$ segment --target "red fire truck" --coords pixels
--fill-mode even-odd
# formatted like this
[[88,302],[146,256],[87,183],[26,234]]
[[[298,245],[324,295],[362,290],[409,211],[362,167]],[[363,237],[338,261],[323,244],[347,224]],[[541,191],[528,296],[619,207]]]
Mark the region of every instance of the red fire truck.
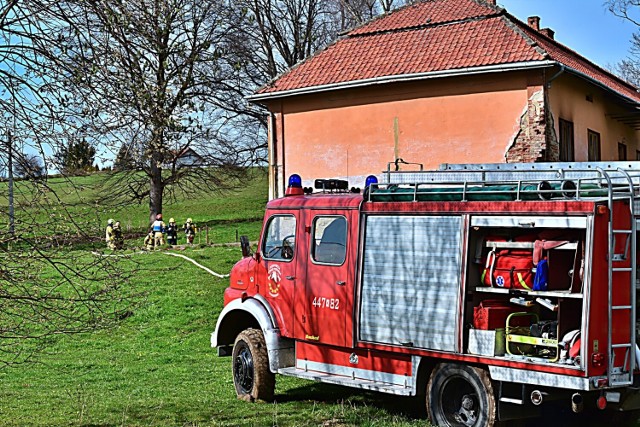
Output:
[[285,197],[268,202],[257,253],[251,255],[246,237],[243,241],[243,259],[234,266],[211,343],[220,356],[233,356],[233,380],[239,398],[272,400],[276,373],[403,396],[423,396],[430,419],[437,426],[491,426],[497,421],[537,416],[548,401],[571,408],[574,412],[603,410],[635,415],[640,407],[640,376],[636,368],[640,355],[636,342],[636,218],[640,168],[632,163],[444,165],[438,171],[390,172],[368,179],[363,193],[348,189],[346,180],[315,180],[315,193],[294,174]]

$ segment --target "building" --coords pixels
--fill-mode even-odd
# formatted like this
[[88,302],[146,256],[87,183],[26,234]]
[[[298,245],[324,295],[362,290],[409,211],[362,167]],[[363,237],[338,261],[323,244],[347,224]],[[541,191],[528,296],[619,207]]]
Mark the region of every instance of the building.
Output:
[[206,165],[206,163],[202,156],[197,153],[196,151],[189,147],[187,147],[178,152],[174,153],[174,159],[166,165],[169,169],[172,167],[172,162],[175,161],[175,168],[192,167],[201,167]]
[[637,159],[640,155],[638,141],[640,95],[636,88],[554,40],[554,31],[540,27],[540,18],[531,16],[525,24],[490,0],[428,0],[397,10],[356,28],[257,91],[250,99],[267,107],[270,113],[270,198],[283,195],[288,174],[299,173],[306,187],[316,178],[343,178],[360,187],[368,174],[378,174],[397,158],[435,168],[444,163],[482,163]]

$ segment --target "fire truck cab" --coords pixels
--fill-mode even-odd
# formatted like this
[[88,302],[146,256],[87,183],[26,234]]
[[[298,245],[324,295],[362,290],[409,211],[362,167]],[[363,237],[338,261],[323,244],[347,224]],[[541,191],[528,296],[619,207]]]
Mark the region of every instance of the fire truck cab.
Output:
[[243,259],[233,267],[211,343],[220,356],[232,356],[234,386],[239,398],[273,400],[275,373],[404,396],[422,396],[432,423],[445,426],[491,426],[497,421],[537,416],[547,402],[566,403],[574,412],[605,410],[635,415],[640,406],[640,376],[637,368],[640,352],[636,344],[636,218],[640,168],[629,163],[604,163],[481,165],[444,165],[438,171],[388,172],[367,182],[362,194],[348,188],[345,180],[315,180],[316,192],[303,187],[300,177],[293,175],[286,197],[268,202],[257,252],[251,255],[246,238],[243,244]]

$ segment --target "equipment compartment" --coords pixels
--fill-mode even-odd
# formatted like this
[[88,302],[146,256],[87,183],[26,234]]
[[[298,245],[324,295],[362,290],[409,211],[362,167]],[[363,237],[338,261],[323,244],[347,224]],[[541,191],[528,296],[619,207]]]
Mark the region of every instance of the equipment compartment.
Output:
[[[465,333],[466,342],[465,349],[471,354],[527,361],[537,363],[580,364],[579,359],[567,361],[562,341],[564,336],[576,330],[581,330],[583,314],[583,298],[584,280],[583,269],[585,245],[587,237],[587,221],[585,217],[563,218],[561,225],[558,218],[470,217],[468,235],[468,251],[466,275],[465,320],[468,329]],[[536,274],[541,267],[547,272],[536,281]],[[492,336],[496,343],[491,345]]]

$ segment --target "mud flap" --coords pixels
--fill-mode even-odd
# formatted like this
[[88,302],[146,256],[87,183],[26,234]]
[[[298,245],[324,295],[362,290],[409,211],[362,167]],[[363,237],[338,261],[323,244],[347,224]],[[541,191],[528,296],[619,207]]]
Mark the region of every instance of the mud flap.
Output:
[[530,398],[531,388],[523,384],[499,382],[498,389],[497,403],[498,419],[501,421],[521,419],[536,417],[541,416],[541,408],[532,404]]

